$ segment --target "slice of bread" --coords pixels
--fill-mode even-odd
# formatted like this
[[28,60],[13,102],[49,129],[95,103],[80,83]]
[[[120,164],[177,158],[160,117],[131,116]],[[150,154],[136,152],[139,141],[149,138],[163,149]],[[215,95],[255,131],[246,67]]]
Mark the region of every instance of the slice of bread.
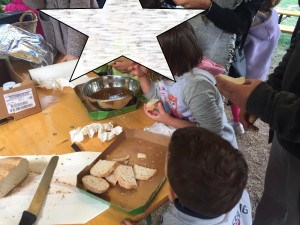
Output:
[[134,169],[135,179],[140,180],[147,180],[154,176],[156,174],[157,170],[155,169],[153,169],[141,166],[135,164],[133,168]]
[[126,189],[137,189],[137,184],[136,180],[134,176],[134,172],[132,166],[125,165],[121,164],[120,163],[114,171],[114,174],[120,186]]
[[116,161],[122,163],[123,163],[129,160],[130,156],[130,155],[127,154],[125,157],[117,158],[112,159],[112,161]]
[[244,84],[245,82],[245,77],[234,78],[229,76],[229,75],[224,74],[220,74],[218,75],[225,79],[229,81],[233,82],[237,84]]
[[146,107],[147,111],[151,111],[157,108],[158,102],[161,100],[157,99],[152,99],[148,101],[146,105]]
[[90,174],[97,177],[105,177],[112,173],[114,169],[118,166],[118,162],[116,161],[103,160],[99,160],[90,170]]
[[104,178],[113,186],[115,186],[117,184],[117,180],[114,174],[115,173],[112,173]]
[[94,175],[87,175],[82,178],[82,181],[85,187],[90,191],[94,193],[100,194],[103,193],[108,190],[110,186],[108,182],[105,179],[93,176]]
[[29,173],[29,162],[26,158],[18,157],[10,157],[6,158],[0,159],[0,198],[3,197],[9,192],[17,186],[20,182],[24,180]]

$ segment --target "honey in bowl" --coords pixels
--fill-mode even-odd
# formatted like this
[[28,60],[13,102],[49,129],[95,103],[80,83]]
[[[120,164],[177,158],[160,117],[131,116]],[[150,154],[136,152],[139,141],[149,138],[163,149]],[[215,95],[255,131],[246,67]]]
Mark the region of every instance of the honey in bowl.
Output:
[[134,93],[130,90],[126,88],[122,87],[113,87],[111,88],[105,88],[98,91],[92,94],[91,95],[90,97],[95,99],[102,100],[113,100],[122,98],[128,96],[132,96],[133,94]]

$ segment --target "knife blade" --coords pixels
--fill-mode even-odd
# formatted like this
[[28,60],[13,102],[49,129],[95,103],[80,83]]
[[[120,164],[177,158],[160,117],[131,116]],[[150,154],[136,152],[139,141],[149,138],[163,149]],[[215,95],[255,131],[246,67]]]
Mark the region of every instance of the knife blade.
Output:
[[49,186],[51,182],[53,175],[55,169],[57,165],[59,157],[57,156],[53,156],[50,160],[43,176],[40,182],[36,191],[29,207],[28,210],[23,211],[23,212],[19,225],[31,225],[36,221],[37,217],[38,214],[43,204],[45,198],[49,189]]

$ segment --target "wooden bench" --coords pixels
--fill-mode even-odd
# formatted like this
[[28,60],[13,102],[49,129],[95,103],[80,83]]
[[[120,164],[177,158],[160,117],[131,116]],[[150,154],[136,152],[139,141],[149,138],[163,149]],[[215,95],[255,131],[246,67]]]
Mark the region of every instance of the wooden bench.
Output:
[[279,25],[281,32],[285,33],[292,34],[295,28],[294,26],[284,25],[283,24],[279,24]]
[[292,34],[296,26],[286,25],[281,24],[281,23],[283,19],[291,16],[300,17],[300,11],[292,11],[288,10],[278,9],[275,8],[275,9],[278,13],[279,14],[279,18],[278,23],[281,30],[281,32],[285,33]]

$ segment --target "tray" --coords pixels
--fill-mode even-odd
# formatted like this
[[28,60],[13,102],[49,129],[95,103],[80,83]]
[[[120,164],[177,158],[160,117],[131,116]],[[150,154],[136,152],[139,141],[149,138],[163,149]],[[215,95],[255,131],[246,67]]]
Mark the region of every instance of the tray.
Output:
[[[83,191],[88,192],[85,188],[81,180],[83,176],[89,174],[90,169],[99,159],[111,159],[124,157],[128,154],[130,156],[128,165],[138,164],[139,165],[157,169],[157,174],[147,181],[137,181],[139,187],[135,190],[127,190],[121,187],[117,184],[115,187],[111,187],[108,191],[102,194],[97,194],[90,192],[92,194],[110,203],[112,207],[123,211],[131,215],[137,215],[143,213],[156,195],[165,180],[165,156],[167,152],[167,148],[169,143],[169,137],[140,130],[134,129],[129,129],[123,131],[107,149],[88,166],[79,173],[77,177],[77,187]],[[146,154],[146,159],[137,158],[137,153],[142,153]]]
[[136,96],[124,107],[120,109],[114,110],[108,110],[100,108],[96,103],[92,103],[82,98],[81,88],[83,84],[78,84],[74,89],[75,92],[78,97],[86,109],[90,118],[93,120],[101,120],[116,116],[133,111],[137,109],[138,108],[139,100]]

